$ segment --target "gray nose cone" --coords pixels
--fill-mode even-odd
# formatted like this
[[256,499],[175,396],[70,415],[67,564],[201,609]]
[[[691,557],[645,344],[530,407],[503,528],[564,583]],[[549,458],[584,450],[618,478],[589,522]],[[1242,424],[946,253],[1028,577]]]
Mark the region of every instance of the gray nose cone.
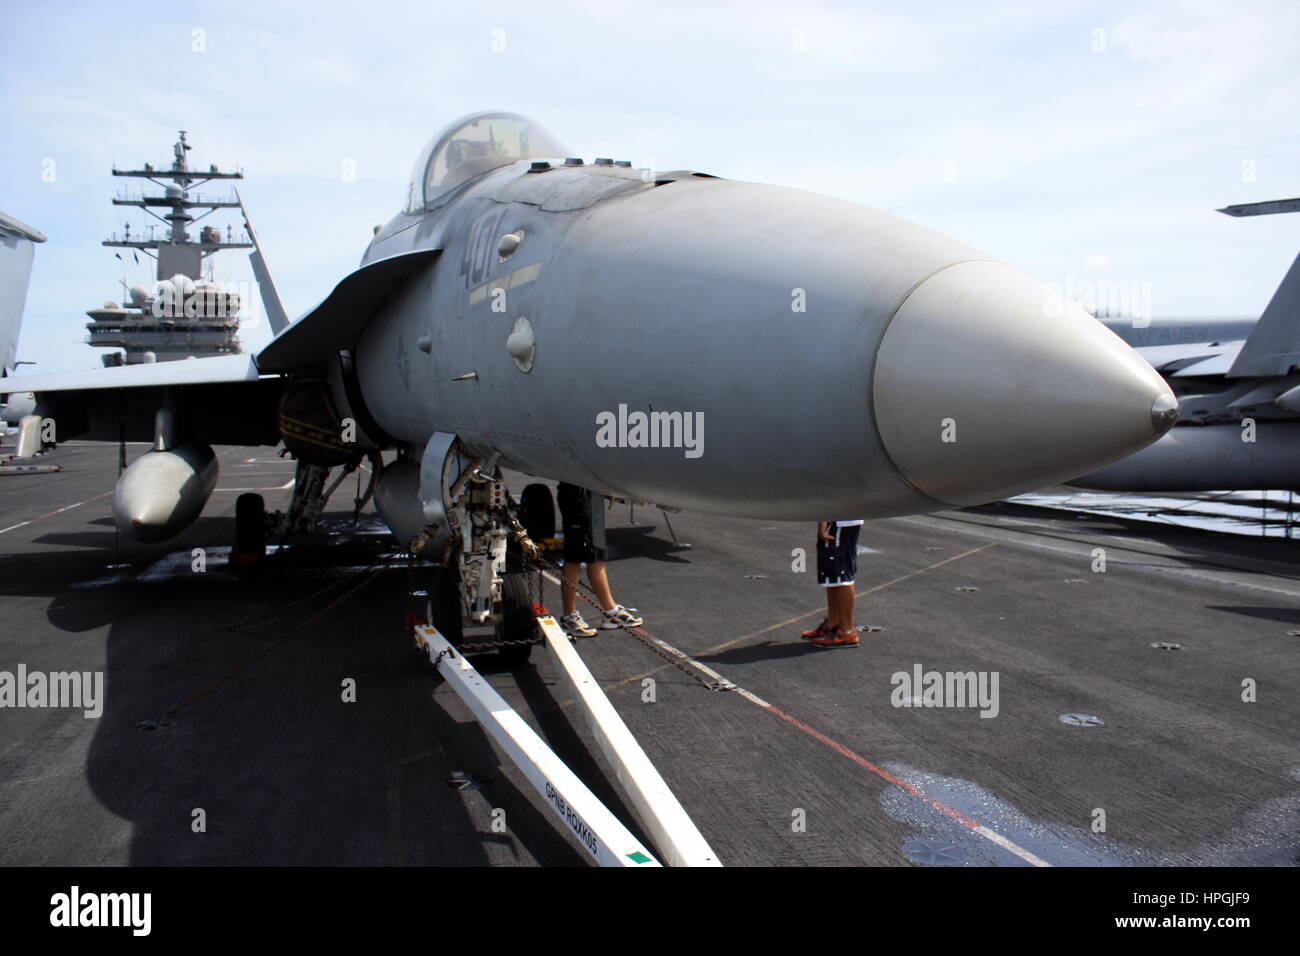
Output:
[[1170,429],[1177,420],[1179,408],[1177,400],[1173,394],[1167,392],[1157,397],[1151,407],[1151,417],[1153,426],[1161,436]]
[[877,355],[872,386],[879,435],[897,470],[917,489],[938,500],[961,506],[983,503],[1070,479],[1139,450],[1167,432],[1177,414],[1177,404],[1164,381],[1136,352],[1077,305],[1047,298],[1042,285],[1004,264],[985,260],[957,263],[930,277],[913,290],[893,317]]

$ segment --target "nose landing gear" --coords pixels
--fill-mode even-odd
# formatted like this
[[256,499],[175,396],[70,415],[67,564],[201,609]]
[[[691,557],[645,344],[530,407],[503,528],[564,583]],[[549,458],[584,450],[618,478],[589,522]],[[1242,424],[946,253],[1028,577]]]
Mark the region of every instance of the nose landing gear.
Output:
[[[453,436],[433,436],[421,463],[421,497],[431,524],[425,534],[445,532],[449,539],[441,566],[434,569],[427,588],[426,617],[453,645],[466,652],[492,652],[501,667],[516,667],[528,661],[533,645],[540,642],[535,606],[541,604],[541,572],[530,567],[535,551],[529,536],[512,513],[512,501],[497,471],[497,457],[483,458],[469,454]],[[441,475],[439,501],[429,502],[433,474]]]

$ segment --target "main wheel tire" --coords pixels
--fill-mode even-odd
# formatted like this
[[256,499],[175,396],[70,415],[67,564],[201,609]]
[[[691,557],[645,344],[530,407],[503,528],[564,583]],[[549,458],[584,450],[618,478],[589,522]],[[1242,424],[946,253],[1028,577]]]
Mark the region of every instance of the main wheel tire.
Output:
[[254,493],[240,494],[236,502],[235,525],[234,560],[239,563],[249,563],[258,561],[266,555],[266,540],[265,505],[262,495]]
[[[532,600],[528,584],[529,572],[519,573],[508,573],[502,576],[502,588],[503,620],[498,629],[498,640],[531,640],[536,636],[537,625],[532,609]],[[531,654],[533,644],[521,644],[502,647],[496,653],[497,663],[504,667],[517,667],[527,662]]]

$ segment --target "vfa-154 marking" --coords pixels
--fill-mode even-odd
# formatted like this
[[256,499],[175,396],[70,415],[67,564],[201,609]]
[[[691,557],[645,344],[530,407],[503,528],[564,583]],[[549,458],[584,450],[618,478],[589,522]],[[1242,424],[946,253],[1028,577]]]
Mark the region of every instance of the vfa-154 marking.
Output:
[[[216,478],[210,444],[286,444],[299,462],[293,500],[278,529],[310,526],[329,493],[328,472],[370,459],[375,507],[399,539],[436,554],[451,553],[464,609],[473,621],[500,623],[506,615],[508,559],[517,535],[498,469],[505,467],[619,496],[726,515],[793,520],[901,515],[985,502],[1073,477],[1138,450],[1164,434],[1177,412],[1170,389],[1134,351],[1077,306],[1047,308],[1041,284],[963,243],[888,214],[810,192],[723,179],[691,170],[645,171],[611,159],[580,160],[538,125],[514,113],[488,112],[465,117],[431,140],[416,162],[402,210],[372,237],[361,264],[319,305],[286,327],[255,357],[239,356],[16,379],[14,387],[37,394],[37,414],[57,419],[61,437],[155,439],[155,449],[131,464],[116,487],[115,514],[122,531],[148,541],[169,538],[197,516]],[[602,420],[674,412],[708,430],[703,454],[629,441],[596,441]],[[241,520],[261,524],[252,506]]]

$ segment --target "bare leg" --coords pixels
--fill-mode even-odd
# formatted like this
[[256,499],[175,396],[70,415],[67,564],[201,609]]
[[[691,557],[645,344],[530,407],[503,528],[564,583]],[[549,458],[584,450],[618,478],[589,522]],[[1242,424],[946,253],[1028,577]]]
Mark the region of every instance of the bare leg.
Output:
[[577,595],[576,588],[581,576],[581,564],[577,562],[566,562],[562,567],[562,576],[563,582],[562,593],[563,609],[566,616],[573,613],[576,609],[576,603]]
[[841,589],[837,587],[825,587],[827,603],[827,609],[826,626],[828,630],[833,631],[839,626],[840,614],[840,606],[838,592]]
[[850,632],[854,630],[854,620],[853,615],[855,600],[855,587],[851,585],[838,588],[842,593],[841,602],[841,629]]
[[607,611],[611,610],[616,606],[608,582],[605,562],[590,562],[588,566],[588,578],[603,609]]

